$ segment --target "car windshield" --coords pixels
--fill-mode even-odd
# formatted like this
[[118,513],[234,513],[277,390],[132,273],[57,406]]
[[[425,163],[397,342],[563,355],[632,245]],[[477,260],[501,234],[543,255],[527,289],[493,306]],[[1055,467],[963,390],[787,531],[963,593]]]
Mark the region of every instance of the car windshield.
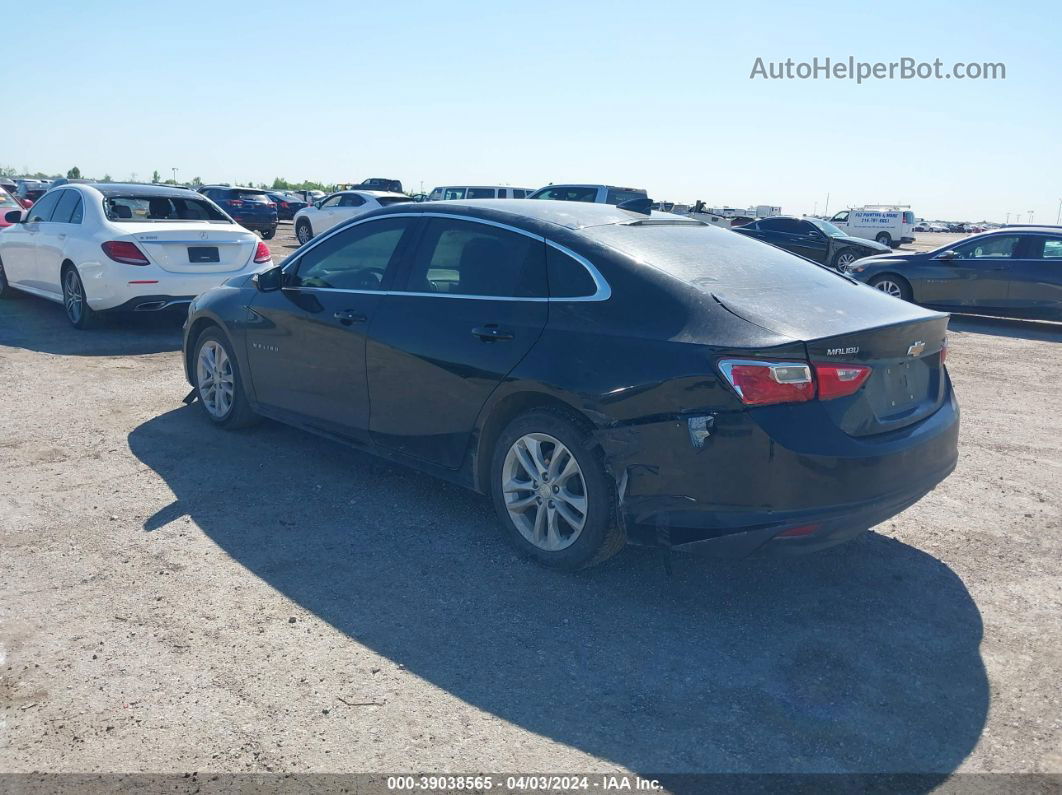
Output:
[[813,224],[830,237],[841,236],[845,236],[844,232],[830,222],[814,218],[807,218],[807,220]]
[[266,193],[256,191],[236,190],[232,190],[230,198],[247,202],[258,203],[268,203],[271,201],[269,197]]
[[207,200],[188,197],[172,196],[144,196],[131,195],[107,197],[104,201],[105,216],[112,221],[156,222],[179,221],[202,221],[230,223],[229,219],[217,208]]
[[17,206],[17,202],[4,190],[0,189],[0,206]]

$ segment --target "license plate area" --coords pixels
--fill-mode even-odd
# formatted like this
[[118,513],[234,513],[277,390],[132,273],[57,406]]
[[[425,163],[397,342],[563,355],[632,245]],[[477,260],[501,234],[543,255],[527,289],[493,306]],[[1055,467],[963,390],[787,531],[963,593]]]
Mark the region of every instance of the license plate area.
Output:
[[189,246],[188,249],[189,262],[193,264],[212,263],[220,263],[219,248],[216,246],[207,246],[193,247]]
[[903,414],[917,407],[930,397],[931,387],[931,373],[926,363],[920,360],[895,363],[882,371],[880,381],[882,388],[877,402],[878,416],[885,420]]

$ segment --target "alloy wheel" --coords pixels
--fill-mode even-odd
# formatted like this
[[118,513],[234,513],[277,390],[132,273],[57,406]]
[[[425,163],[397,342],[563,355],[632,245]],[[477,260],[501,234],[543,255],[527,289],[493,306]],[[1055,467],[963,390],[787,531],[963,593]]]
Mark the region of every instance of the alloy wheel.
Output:
[[856,259],[855,254],[847,253],[840,256],[837,261],[838,270],[845,273],[851,265]]
[[220,419],[224,418],[231,409],[235,392],[235,378],[231,361],[220,343],[212,339],[206,341],[201,348],[197,360],[197,384],[203,405],[211,416]]
[[543,433],[529,433],[517,439],[509,449],[502,468],[502,488],[504,504],[515,527],[528,542],[545,551],[556,552],[571,546],[578,538],[586,524],[588,501],[585,479],[576,458],[564,444],[554,437]]
[[898,283],[886,279],[880,281],[875,284],[876,288],[894,297],[901,298],[902,296],[902,291]]
[[298,228],[297,233],[297,237],[300,243],[304,244],[310,241],[312,237],[309,228],[306,224],[301,224]]
[[63,301],[69,320],[76,325],[80,322],[84,311],[84,294],[80,279],[76,271],[70,267],[63,280]]

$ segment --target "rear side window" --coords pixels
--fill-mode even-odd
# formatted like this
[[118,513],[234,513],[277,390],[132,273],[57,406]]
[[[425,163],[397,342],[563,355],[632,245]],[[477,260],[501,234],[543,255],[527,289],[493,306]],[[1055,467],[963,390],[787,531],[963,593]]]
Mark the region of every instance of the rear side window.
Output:
[[443,193],[443,200],[459,200],[465,198],[465,188],[446,188]]
[[405,203],[415,201],[410,197],[403,196],[399,197],[382,197],[378,198],[378,201],[381,206],[389,206],[395,204]]
[[44,195],[29,211],[28,222],[42,222],[49,221],[58,202],[61,196],[65,191],[58,191]]
[[466,199],[496,198],[496,191],[492,188],[470,188],[467,190]]
[[518,189],[513,189],[512,192],[513,198],[521,199],[526,197],[528,192],[524,190]]
[[296,273],[289,278],[290,286],[371,291],[381,289],[385,273],[397,250],[403,235],[409,225],[405,219],[383,219],[354,226],[330,237],[305,253],[299,263]]
[[1030,239],[1030,258],[1057,259],[1062,259],[1062,238],[1048,237],[1041,237]]
[[584,266],[567,254],[549,246],[547,250],[547,260],[549,292],[551,298],[568,298],[592,296],[596,291],[596,285],[590,274]]
[[[55,222],[70,223],[80,223],[81,219],[81,198],[79,193],[74,190],[67,190],[62,192],[62,195],[54,212],[51,220]],[[75,213],[77,218],[74,220]]]
[[998,235],[977,240],[965,245],[955,247],[960,259],[991,259],[1012,258],[1020,240],[1019,236],[1013,235]]
[[365,204],[365,200],[362,196],[355,194],[344,194],[340,199],[339,206],[344,207],[357,207]]
[[449,219],[437,218],[431,220],[415,253],[407,287],[410,292],[433,293],[491,297],[545,297],[546,291],[545,245],[543,241],[485,224]]

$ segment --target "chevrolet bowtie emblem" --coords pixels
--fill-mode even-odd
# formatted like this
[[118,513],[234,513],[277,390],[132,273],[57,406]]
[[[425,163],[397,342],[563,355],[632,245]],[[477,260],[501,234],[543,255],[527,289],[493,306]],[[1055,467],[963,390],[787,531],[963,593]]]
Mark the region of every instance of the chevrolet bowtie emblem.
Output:
[[907,351],[907,356],[918,356],[924,351],[925,347],[925,341],[917,341],[910,345]]

